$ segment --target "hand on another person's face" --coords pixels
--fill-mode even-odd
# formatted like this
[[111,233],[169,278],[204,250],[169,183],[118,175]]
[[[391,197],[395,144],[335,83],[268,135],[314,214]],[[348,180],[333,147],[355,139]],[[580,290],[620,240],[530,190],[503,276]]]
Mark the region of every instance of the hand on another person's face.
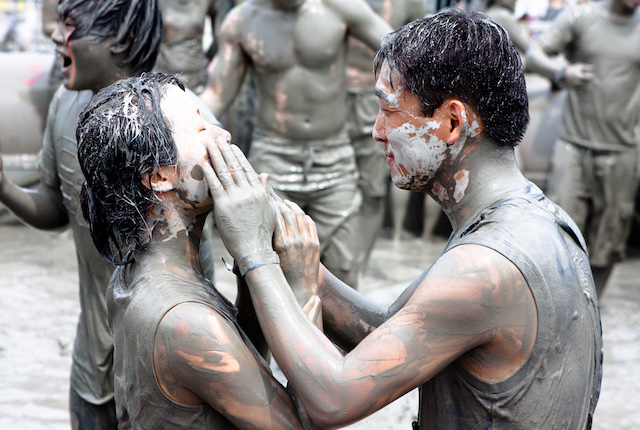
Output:
[[299,288],[316,291],[320,256],[319,252],[320,246],[315,224],[311,218],[303,212],[299,206],[289,201],[279,201],[278,206],[278,211],[274,236],[274,249],[279,255],[281,267],[290,286],[295,290]]
[[234,145],[230,145],[225,138],[217,138],[215,142],[208,144],[208,151],[211,163],[203,166],[206,180],[209,186],[214,203],[214,213],[216,226],[227,249],[231,255],[237,261],[256,252],[272,249],[272,240],[276,217],[274,207],[266,190],[258,175],[253,169],[240,149]]

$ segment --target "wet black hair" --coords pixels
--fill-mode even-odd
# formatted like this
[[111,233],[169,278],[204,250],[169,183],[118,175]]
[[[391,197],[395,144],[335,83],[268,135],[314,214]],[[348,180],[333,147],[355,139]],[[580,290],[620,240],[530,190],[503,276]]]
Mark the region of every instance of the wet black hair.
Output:
[[76,27],[70,38],[75,39],[89,35],[95,37],[100,43],[113,37],[111,45],[119,52],[127,53],[122,64],[130,67],[135,75],[152,70],[159,52],[162,35],[162,20],[158,0],[63,0],[58,7],[58,18],[62,23],[68,17],[75,21]]
[[89,225],[93,242],[102,256],[113,265],[122,265],[131,261],[134,253],[140,246],[140,228],[144,225],[146,213],[155,196],[142,182],[144,176],[160,166],[175,165],[177,161],[177,150],[170,125],[163,113],[160,105],[161,99],[170,85],[175,85],[184,90],[184,84],[174,76],[158,73],[145,75],[120,80],[98,92],[80,114],[76,134],[79,162],[86,181],[81,188],[80,199],[82,212]]
[[468,104],[477,113],[484,123],[486,135],[501,146],[516,146],[523,136],[529,123],[528,99],[522,62],[519,54],[503,28],[483,13],[448,9],[426,18],[417,20],[384,37],[373,64],[377,76],[384,61],[388,62],[392,69],[397,71],[405,88],[420,99],[422,113],[429,118],[449,98],[456,98]]

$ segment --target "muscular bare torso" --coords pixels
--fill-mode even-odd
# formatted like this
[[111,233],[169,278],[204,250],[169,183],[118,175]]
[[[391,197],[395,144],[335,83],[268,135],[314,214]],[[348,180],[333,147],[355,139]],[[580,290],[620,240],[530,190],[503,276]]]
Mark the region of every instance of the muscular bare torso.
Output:
[[180,42],[191,39],[195,39],[195,41],[202,42],[205,18],[215,5],[216,0],[159,0],[160,7],[162,11],[163,29],[163,42],[167,43]]
[[272,132],[294,138],[322,138],[334,135],[343,128],[345,115],[344,95],[346,42],[347,28],[342,19],[323,1],[309,1],[297,12],[287,12],[265,7],[263,0],[256,0],[248,2],[244,9],[240,43],[249,58],[255,72],[257,87],[260,94],[260,106],[257,113],[257,122],[259,126]]

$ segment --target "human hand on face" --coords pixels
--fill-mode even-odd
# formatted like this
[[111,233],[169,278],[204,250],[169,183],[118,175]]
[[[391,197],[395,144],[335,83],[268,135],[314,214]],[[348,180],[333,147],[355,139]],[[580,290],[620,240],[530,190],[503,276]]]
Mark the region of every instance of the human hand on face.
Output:
[[576,63],[568,65],[564,70],[562,82],[567,86],[572,88],[583,87],[589,84],[593,78],[593,66],[589,64]]
[[204,163],[203,168],[206,180],[209,186],[214,203],[214,213],[216,226],[229,253],[237,261],[256,252],[272,250],[272,239],[276,215],[267,192],[258,175],[253,169],[240,149],[234,145],[230,145],[225,137],[220,137],[206,145],[211,163]]
[[274,250],[278,253],[281,267],[289,284],[297,295],[299,289],[304,289],[307,293],[316,294],[320,255],[319,252],[320,246],[315,224],[311,218],[303,212],[299,206],[289,201],[279,201],[278,206],[278,211],[274,236]]

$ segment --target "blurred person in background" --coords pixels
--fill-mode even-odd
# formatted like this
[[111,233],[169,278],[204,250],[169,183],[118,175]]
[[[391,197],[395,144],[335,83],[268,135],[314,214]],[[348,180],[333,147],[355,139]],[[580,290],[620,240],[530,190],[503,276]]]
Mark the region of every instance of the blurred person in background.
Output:
[[[372,137],[373,127],[379,109],[378,99],[374,93],[375,77],[372,68],[375,51],[356,39],[350,36],[347,59],[347,100],[349,111],[349,119],[348,124],[349,136],[354,147],[359,177],[358,182],[363,198],[362,205],[354,220],[361,232],[359,236],[361,247],[359,251],[358,264],[360,275],[365,270],[372,250],[383,221],[385,201],[389,183],[389,169],[384,155],[379,149],[379,145]],[[392,28],[396,29],[409,22],[427,15],[424,0],[367,0],[372,9],[388,22]],[[394,222],[398,218],[404,219],[404,214],[407,206],[409,193],[399,189],[398,197],[393,196]],[[436,205],[436,213],[428,212],[429,220],[436,219],[441,209]],[[401,229],[401,224],[393,230],[398,234]]]
[[[600,2],[590,2],[565,9],[527,53],[527,63],[530,69],[544,75],[566,89],[568,94],[563,111],[562,128],[554,149],[548,184],[549,197],[567,211],[584,234],[588,244],[590,258],[598,293],[602,294],[615,263],[623,259],[634,211],[634,202],[639,179],[638,164],[638,148],[640,140],[640,14],[638,7],[640,0],[609,0]],[[550,55],[563,54],[569,63],[565,65],[550,61]]]

